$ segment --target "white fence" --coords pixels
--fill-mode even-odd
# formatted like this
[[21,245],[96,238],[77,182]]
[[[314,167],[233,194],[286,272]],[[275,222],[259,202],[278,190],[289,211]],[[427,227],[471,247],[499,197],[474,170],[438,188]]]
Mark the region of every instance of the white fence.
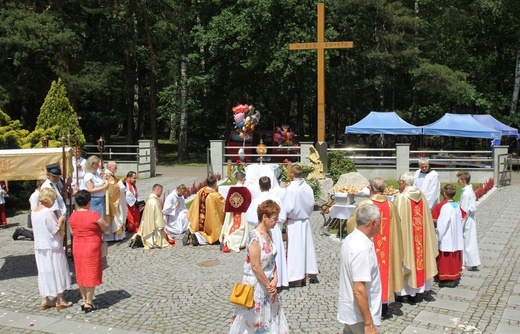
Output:
[[[463,170],[469,171],[472,176],[472,182],[479,183],[485,182],[490,178],[494,178],[496,185],[504,177],[500,175],[500,164],[505,163],[499,158],[508,154],[508,146],[496,146],[490,151],[410,151],[410,144],[396,144],[396,148],[386,149],[348,148],[330,148],[329,151],[341,151],[354,162],[358,171],[367,178],[380,177],[387,179],[397,179],[403,172],[414,171],[418,168],[418,162],[421,157],[429,158],[431,166],[438,172],[441,182],[456,182],[456,172]],[[226,154],[231,147],[226,147],[223,140],[215,140],[210,142],[210,148],[208,165],[211,173],[218,173],[226,178],[226,167],[228,159],[235,163],[237,157],[236,148],[233,154]],[[312,143],[308,142],[302,142],[300,147],[299,154],[287,154],[286,158],[295,158],[299,161],[310,163],[306,156]],[[254,163],[259,158],[259,154],[253,154],[256,148],[252,148],[244,156]],[[275,156],[279,158],[279,154],[271,154],[270,157]],[[264,159],[264,163],[270,162]]]
[[[139,140],[139,145],[106,145],[103,152],[103,161],[105,162],[113,160],[118,163],[118,175],[122,176],[126,175],[129,171],[133,171],[137,172],[138,178],[147,178],[154,177],[156,173],[156,157],[154,145],[152,140]],[[83,151],[86,156],[94,155],[99,156],[100,152],[96,145],[85,145]]]

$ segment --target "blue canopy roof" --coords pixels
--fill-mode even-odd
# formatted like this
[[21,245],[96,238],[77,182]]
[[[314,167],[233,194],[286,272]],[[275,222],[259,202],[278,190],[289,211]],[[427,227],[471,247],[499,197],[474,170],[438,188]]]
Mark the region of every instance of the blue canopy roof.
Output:
[[346,127],[345,132],[347,134],[381,134],[404,135],[421,135],[421,128],[415,126],[408,123],[402,119],[394,112],[381,112],[371,111],[368,115],[356,124]]
[[499,121],[492,116],[487,114],[485,115],[472,115],[478,122],[484,125],[489,128],[496,130],[501,131],[503,137],[504,136],[513,136],[517,137],[518,135],[518,130],[507,125]]
[[461,137],[484,138],[493,139],[501,137],[502,133],[499,131],[484,126],[469,114],[454,114],[446,113],[442,118],[431,124],[422,127],[424,135],[431,135],[450,136]]

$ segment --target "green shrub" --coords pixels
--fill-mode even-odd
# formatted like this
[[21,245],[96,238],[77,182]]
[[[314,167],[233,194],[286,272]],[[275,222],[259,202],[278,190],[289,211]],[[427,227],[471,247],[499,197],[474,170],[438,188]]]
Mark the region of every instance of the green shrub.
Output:
[[356,172],[357,170],[354,164],[350,159],[346,157],[344,152],[340,151],[331,151],[327,153],[328,161],[328,173],[335,184],[341,175],[347,173],[352,172]]
[[321,190],[319,182],[317,179],[305,179],[306,183],[312,188],[314,194],[314,198],[319,198],[321,195]]

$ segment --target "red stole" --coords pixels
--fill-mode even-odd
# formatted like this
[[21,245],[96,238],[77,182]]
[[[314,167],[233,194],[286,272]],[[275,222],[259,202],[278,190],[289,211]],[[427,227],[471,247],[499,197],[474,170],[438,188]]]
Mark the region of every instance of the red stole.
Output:
[[414,250],[416,283],[417,287],[420,287],[424,285],[425,281],[424,277],[425,277],[424,267],[425,263],[424,246],[423,205],[423,201],[422,199],[417,202],[410,200],[411,206],[412,223],[413,245]]
[[233,224],[230,229],[229,234],[233,234],[232,233],[240,228],[242,220],[242,213],[238,212],[234,212],[233,215]]
[[127,182],[127,187],[128,191],[134,195],[136,199],[136,204],[135,202],[133,206],[127,205],[128,210],[127,221],[128,221],[127,230],[129,232],[137,232],[138,229],[140,224],[140,211],[138,206],[137,205],[137,195],[138,197],[137,191],[134,185],[133,185],[129,182]]
[[390,268],[390,209],[388,201],[381,202],[371,201],[380,209],[380,215],[381,229],[379,234],[373,238],[379,267],[382,286],[382,302],[388,301],[389,272]]

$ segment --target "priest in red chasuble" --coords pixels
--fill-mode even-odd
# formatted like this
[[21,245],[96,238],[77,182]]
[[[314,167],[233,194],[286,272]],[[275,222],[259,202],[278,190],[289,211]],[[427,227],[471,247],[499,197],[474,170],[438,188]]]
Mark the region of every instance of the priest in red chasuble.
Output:
[[224,211],[225,199],[216,189],[217,179],[212,175],[206,179],[206,186],[198,191],[195,199],[189,209],[188,214],[188,218],[190,222],[190,227],[182,241],[184,245],[190,243],[194,246],[216,243],[219,239],[221,232],[224,219]]
[[355,211],[350,217],[347,223],[347,230],[348,234],[352,233],[356,227],[356,215],[358,208],[367,203],[376,205],[380,211],[381,232],[373,238],[374,245],[380,271],[382,290],[382,301],[383,305],[393,302],[395,293],[401,292],[404,288],[402,267],[403,259],[403,249],[401,223],[395,204],[387,200],[387,197],[383,193],[386,187],[385,181],[381,178],[377,177],[370,181],[370,199],[359,202]]
[[400,193],[397,197],[395,201],[401,221],[401,225],[403,240],[404,255],[403,259],[404,273],[404,289],[396,295],[401,296],[412,296],[411,302],[415,302],[415,295],[430,290],[433,278],[437,273],[436,258],[438,254],[437,240],[430,209],[427,201],[422,192],[418,189],[412,186],[414,181],[414,177],[413,173],[408,172],[401,175],[399,179],[399,189]]

